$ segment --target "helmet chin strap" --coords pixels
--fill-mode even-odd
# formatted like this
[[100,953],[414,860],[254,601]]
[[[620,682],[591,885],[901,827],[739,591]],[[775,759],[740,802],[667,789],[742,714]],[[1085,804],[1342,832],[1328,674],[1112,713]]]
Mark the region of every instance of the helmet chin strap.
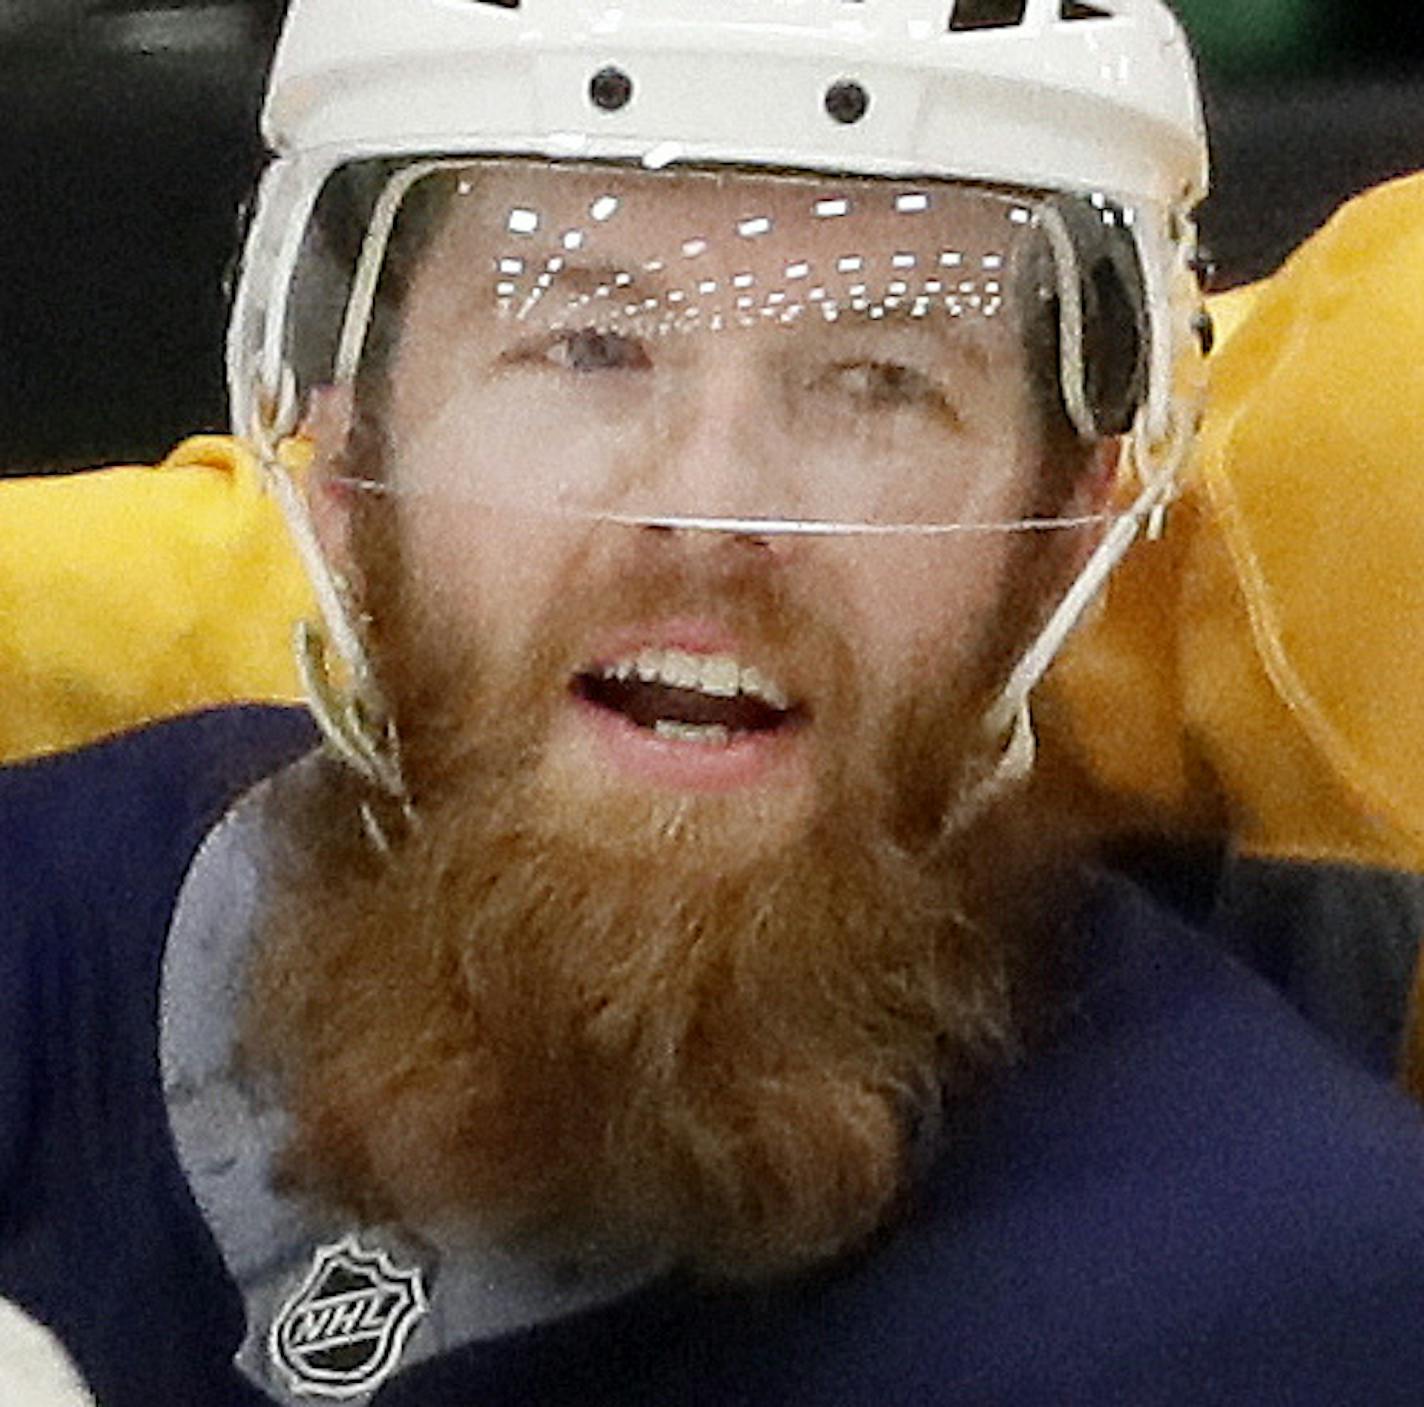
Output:
[[1151,541],[1160,536],[1166,511],[1176,493],[1179,477],[1194,438],[1195,410],[1189,407],[1186,414],[1176,410],[1168,438],[1153,451],[1145,446],[1141,420],[1126,442],[1126,449],[1144,484],[1133,504],[1116,518],[1037,636],[1021,656],[1000,694],[983,717],[984,734],[1001,745],[996,761],[947,811],[942,830],[945,835],[957,834],[974,822],[999,798],[1028,778],[1036,759],[1037,745],[1031,717],[1031,695],[1130,547],[1144,530]]
[[[331,752],[396,804],[407,825],[415,823],[415,816],[401,770],[398,737],[375,680],[345,585],[325,557],[307,502],[280,459],[280,444],[296,432],[299,416],[290,376],[283,378],[281,395],[271,397],[255,417],[250,437],[258,453],[265,484],[276,499],[317,602],[321,621],[298,621],[293,636],[295,661],[310,712]],[[377,851],[389,852],[389,839],[368,800],[360,804],[361,821]],[[327,642],[331,642],[350,679],[345,685],[334,680]]]

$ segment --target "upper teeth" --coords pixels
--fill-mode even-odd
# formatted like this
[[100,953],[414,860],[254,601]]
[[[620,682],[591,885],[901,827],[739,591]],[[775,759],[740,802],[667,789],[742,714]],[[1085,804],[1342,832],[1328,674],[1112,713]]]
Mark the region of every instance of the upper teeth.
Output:
[[740,693],[749,695],[778,710],[789,709],[790,700],[783,690],[754,667],[744,667],[733,657],[725,655],[696,655],[676,649],[646,649],[604,667],[602,677],[623,680],[635,677],[644,682],[661,684],[668,687],[701,692],[716,697],[732,698]]

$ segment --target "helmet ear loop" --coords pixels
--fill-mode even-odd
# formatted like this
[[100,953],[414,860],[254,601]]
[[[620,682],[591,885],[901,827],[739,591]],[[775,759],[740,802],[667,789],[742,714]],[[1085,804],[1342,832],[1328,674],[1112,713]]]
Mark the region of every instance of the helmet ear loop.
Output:
[[[265,485],[277,501],[317,601],[320,619],[298,621],[293,634],[295,663],[307,703],[328,751],[396,805],[404,824],[414,824],[415,815],[403,777],[397,731],[377,686],[347,585],[326,559],[306,501],[281,461],[280,444],[295,432],[298,418],[293,377],[285,366],[278,396],[261,398],[252,437],[258,452]],[[370,801],[361,802],[362,824],[377,851],[390,853],[390,840]],[[346,682],[338,681],[331,664],[332,647],[345,666]]]
[[[1211,346],[1200,333],[1201,319],[1208,318],[1197,278],[1190,268],[1190,249],[1184,249],[1176,275],[1181,291],[1181,307],[1172,338],[1175,351],[1172,364],[1185,374],[1172,389],[1164,414],[1156,416],[1143,409],[1125,442],[1125,471],[1143,487],[1144,496],[1156,487],[1158,492],[1144,529],[1148,541],[1157,541],[1163,534],[1167,512],[1178,495],[1205,414],[1209,392],[1208,362]],[[1157,422],[1166,425],[1162,432],[1154,437],[1150,427]]]
[[1044,203],[1039,210],[1040,224],[1049,243],[1057,287],[1059,381],[1063,405],[1074,428],[1086,444],[1101,438],[1097,418],[1089,401],[1084,353],[1084,314],[1082,272],[1077,248],[1062,213],[1050,203]]

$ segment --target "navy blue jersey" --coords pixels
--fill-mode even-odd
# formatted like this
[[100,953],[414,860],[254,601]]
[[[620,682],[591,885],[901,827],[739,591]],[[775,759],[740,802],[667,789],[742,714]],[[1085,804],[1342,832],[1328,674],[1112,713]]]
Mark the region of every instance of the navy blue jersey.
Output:
[[[1424,1126],[1412,1106],[1317,1036],[1271,988],[1121,881],[1105,880],[1083,918],[1087,981],[1056,1041],[998,1083],[954,1128],[904,1215],[864,1252],[811,1275],[753,1289],[717,1289],[671,1274],[600,1307],[448,1352],[395,1373],[374,1400],[395,1407],[669,1404],[937,1404],[1192,1404],[1416,1404],[1424,1399]],[[243,1306],[178,1164],[159,1079],[157,1018],[163,946],[178,889],[202,837],[240,791],[311,744],[302,717],[278,710],[232,710],[174,722],[62,759],[0,772],[0,1291],[53,1330],[105,1407],[264,1402],[231,1363],[244,1334]]]

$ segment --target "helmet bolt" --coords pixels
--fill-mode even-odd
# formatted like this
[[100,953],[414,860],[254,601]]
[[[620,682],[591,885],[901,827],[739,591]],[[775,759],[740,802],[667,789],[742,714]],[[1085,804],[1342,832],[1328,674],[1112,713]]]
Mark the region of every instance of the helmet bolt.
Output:
[[610,66],[600,70],[592,77],[589,87],[589,96],[594,105],[603,111],[612,112],[623,108],[631,100],[633,89],[632,79],[618,67]]
[[836,122],[849,125],[860,121],[868,110],[870,100],[869,95],[861,84],[852,80],[839,80],[827,90],[824,100],[826,111]]

